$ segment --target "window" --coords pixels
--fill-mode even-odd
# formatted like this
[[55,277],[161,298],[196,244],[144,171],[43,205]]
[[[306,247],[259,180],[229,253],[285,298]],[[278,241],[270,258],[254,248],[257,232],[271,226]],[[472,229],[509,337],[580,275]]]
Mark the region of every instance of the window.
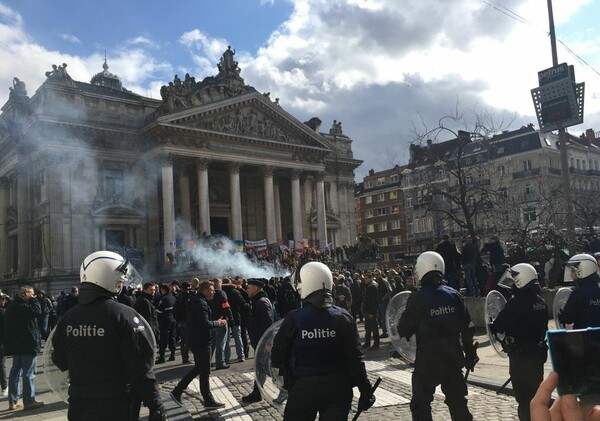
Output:
[[523,170],[526,171],[530,171],[532,168],[531,160],[524,160],[523,163]]
[[534,193],[534,190],[532,185],[527,184],[524,191],[526,196],[531,195]]
[[396,236],[392,237],[392,244],[394,245],[398,245],[402,244],[401,240],[401,236]]
[[369,181],[365,181],[365,188],[372,188],[373,186],[373,181],[371,180],[367,180]]
[[534,208],[525,208],[523,211],[523,221],[526,222],[532,222],[537,220],[536,209]]
[[106,169],[104,170],[105,180],[105,196],[108,198],[116,197],[123,194],[123,172],[120,170]]
[[385,193],[381,193],[377,195],[377,200],[378,202],[385,201]]
[[393,199],[397,199],[398,197],[398,191],[396,190],[390,192],[390,197],[391,201]]
[[579,169],[581,168],[581,163],[580,159],[576,159],[576,168]]
[[505,167],[502,165],[498,167],[498,176],[503,177],[501,176],[505,176]]
[[387,209],[385,208],[378,208],[377,211],[377,216],[383,216],[387,214]]
[[374,230],[374,225],[372,224],[368,224],[366,227],[367,234],[368,233],[372,233],[376,230]]
[[392,221],[391,222],[391,229],[400,229],[401,227],[401,221],[399,220],[394,220]]
[[598,171],[598,161],[594,160],[594,170],[597,171]]
[[372,202],[372,196],[369,195],[365,197],[365,204],[371,204]]
[[411,208],[412,206],[412,197],[407,197],[406,200],[406,206],[407,208]]
[[379,241],[380,245],[383,246],[387,246],[389,245],[388,238],[386,237],[382,238],[380,238]]
[[389,179],[390,183],[395,183],[399,181],[399,175],[397,174],[393,174],[395,175],[391,175]]
[[574,158],[570,158],[570,167],[574,167]]
[[409,234],[413,234],[413,223],[411,222],[408,224],[407,231]]
[[377,186],[385,185],[386,183],[386,178],[384,177],[380,177],[378,178],[377,179]]
[[391,211],[392,214],[396,214],[400,213],[400,207],[399,205],[395,205],[390,207]]
[[365,211],[365,218],[372,218],[374,216],[374,212],[373,209],[369,209]]
[[388,226],[387,222],[383,222],[383,223],[378,224],[378,231],[380,232],[384,232],[388,230]]

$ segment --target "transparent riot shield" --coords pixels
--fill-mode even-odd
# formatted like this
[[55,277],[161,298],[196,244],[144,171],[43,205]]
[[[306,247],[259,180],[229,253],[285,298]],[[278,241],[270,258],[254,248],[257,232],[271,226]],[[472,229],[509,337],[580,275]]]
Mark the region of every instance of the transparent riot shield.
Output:
[[388,334],[395,350],[406,360],[413,364],[416,356],[416,339],[414,335],[408,340],[399,336],[397,327],[400,319],[405,310],[407,301],[411,293],[410,291],[404,291],[397,294],[389,301],[386,312],[386,318],[385,320]]
[[279,375],[278,369],[271,366],[271,352],[274,339],[284,319],[278,321],[268,328],[262,336],[257,346],[255,353],[255,376],[256,382],[262,397],[271,405],[278,408],[284,408],[288,395],[287,391],[283,389],[283,377]]
[[500,292],[493,290],[488,293],[485,302],[484,314],[485,320],[486,330],[490,343],[496,352],[502,357],[507,358],[507,353],[503,350],[502,342],[504,339],[504,334],[492,332],[491,325],[498,315],[506,305],[506,299]]
[[[69,375],[69,371],[61,371],[52,361],[52,355],[53,349],[52,340],[56,332],[56,326],[48,336],[43,353],[42,360],[42,373],[50,390],[62,400],[68,403]],[[152,361],[155,361],[156,357],[156,341],[152,330],[149,324],[142,316],[138,314],[137,319],[134,317],[134,321],[143,325],[146,332],[149,332],[149,335],[153,352]]]
[[562,312],[572,292],[572,288],[568,287],[564,287],[559,289],[555,295],[552,308],[553,310],[553,317],[556,324],[557,328],[566,329],[571,329],[573,325],[565,325],[559,322],[559,316]]

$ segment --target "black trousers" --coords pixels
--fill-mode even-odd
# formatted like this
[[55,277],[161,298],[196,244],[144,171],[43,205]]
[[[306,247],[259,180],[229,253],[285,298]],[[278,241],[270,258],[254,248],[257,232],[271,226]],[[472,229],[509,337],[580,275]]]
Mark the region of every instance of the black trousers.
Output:
[[70,421],[138,421],[140,409],[139,401],[137,402],[131,397],[122,398],[100,399],[78,398],[73,397],[69,398],[68,419]]
[[319,376],[305,377],[296,379],[294,384],[289,393],[284,413],[284,421],[315,421],[318,412],[320,421],[347,421],[353,397],[352,386],[348,376],[344,375],[330,375],[326,376]]
[[543,379],[544,373],[544,366],[546,351],[535,349],[528,352],[524,351],[511,353],[509,357],[510,366],[509,371],[515,397],[518,404],[518,415],[520,421],[530,421],[530,410],[529,405]]
[[436,387],[440,385],[445,397],[445,402],[449,409],[452,421],[471,421],[473,418],[467,407],[467,401],[465,397],[468,392],[467,386],[460,367],[450,367],[446,369],[437,371],[430,370],[426,367],[416,367],[412,377],[412,397],[410,405],[413,421],[432,421],[431,404]]
[[177,326],[175,320],[159,321],[160,333],[159,346],[159,350],[160,356],[164,357],[165,350],[168,348],[171,352],[175,352],[176,346],[176,328]]
[[210,369],[211,349],[209,344],[205,347],[191,350],[194,356],[194,367],[184,375],[174,389],[174,393],[181,394],[196,376],[199,376],[199,381],[200,391],[205,403],[214,399],[210,391],[209,379],[210,375]]
[[376,311],[371,319],[367,317],[367,314],[364,315],[365,317],[364,321],[365,325],[365,344],[370,345],[371,340],[371,336],[373,336],[373,341],[375,346],[379,346],[380,342],[379,330],[377,317],[377,313]]

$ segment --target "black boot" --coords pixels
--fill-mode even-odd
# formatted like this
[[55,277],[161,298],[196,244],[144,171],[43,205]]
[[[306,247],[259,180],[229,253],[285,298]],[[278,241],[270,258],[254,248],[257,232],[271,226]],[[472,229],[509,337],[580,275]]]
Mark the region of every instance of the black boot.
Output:
[[204,407],[207,408],[221,408],[225,406],[225,404],[220,402],[216,401],[212,395],[206,399],[204,399]]
[[159,351],[159,355],[158,359],[155,362],[155,364],[160,364],[165,363],[165,352],[163,351]]
[[168,360],[169,361],[175,361],[175,351],[171,351],[170,356]]
[[262,400],[262,397],[259,390],[257,385],[255,381],[253,391],[248,395],[242,397],[242,401],[244,402],[251,403],[258,402]]

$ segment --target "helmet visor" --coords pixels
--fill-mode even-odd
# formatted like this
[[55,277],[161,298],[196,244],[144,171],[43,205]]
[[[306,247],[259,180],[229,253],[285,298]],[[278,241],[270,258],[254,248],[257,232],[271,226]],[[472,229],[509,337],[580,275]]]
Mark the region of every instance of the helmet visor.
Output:
[[581,263],[580,261],[576,261],[574,262],[569,262],[565,263],[563,279],[564,284],[565,283],[570,283],[574,282],[577,278],[576,272],[578,268]]
[[137,270],[131,263],[127,258],[120,266],[114,269],[122,274],[121,279],[123,283],[123,288],[130,288],[135,289],[141,287],[143,283],[143,278]]
[[498,286],[500,287],[507,288],[512,288],[515,283],[515,277],[518,273],[508,268],[504,273],[498,282]]

